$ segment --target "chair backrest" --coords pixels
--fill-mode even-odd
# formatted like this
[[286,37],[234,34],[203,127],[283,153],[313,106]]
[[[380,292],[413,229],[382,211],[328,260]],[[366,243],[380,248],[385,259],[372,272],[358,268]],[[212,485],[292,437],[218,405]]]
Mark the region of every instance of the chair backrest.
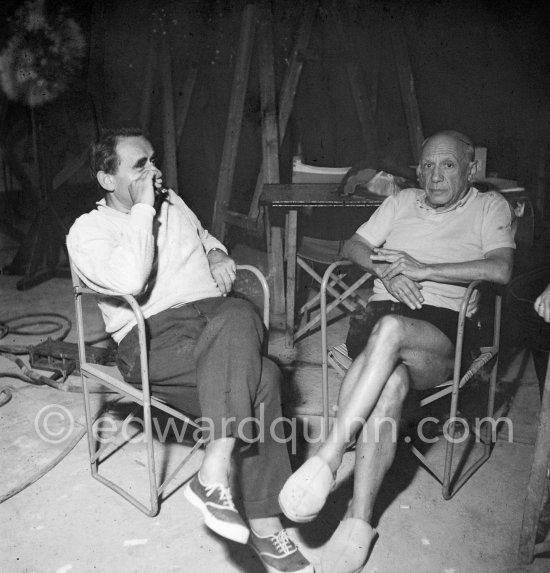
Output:
[[328,167],[314,166],[303,163],[300,156],[295,156],[293,159],[292,182],[295,183],[340,183],[351,167]]

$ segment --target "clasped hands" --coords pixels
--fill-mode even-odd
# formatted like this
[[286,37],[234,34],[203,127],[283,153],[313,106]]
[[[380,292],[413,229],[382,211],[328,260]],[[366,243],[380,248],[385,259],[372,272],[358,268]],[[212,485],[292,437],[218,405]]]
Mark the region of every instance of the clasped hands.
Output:
[[388,263],[378,273],[379,278],[381,279],[389,293],[393,295],[396,299],[413,309],[420,309],[424,300],[421,291],[422,287],[421,282],[427,278],[427,266],[405,252],[392,249],[380,248],[374,248],[374,254],[370,256],[373,263]]

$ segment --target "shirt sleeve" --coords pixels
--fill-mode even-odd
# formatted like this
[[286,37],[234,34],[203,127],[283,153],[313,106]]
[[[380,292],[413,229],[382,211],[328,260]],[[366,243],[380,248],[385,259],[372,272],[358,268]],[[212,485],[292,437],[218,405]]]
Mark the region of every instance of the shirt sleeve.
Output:
[[84,276],[94,285],[123,294],[137,295],[144,291],[152,268],[154,257],[154,242],[152,228],[152,223],[155,212],[153,208],[144,204],[135,204],[129,214],[129,224],[114,224],[94,213],[83,215],[72,225],[67,238],[67,247],[72,261]]
[[384,244],[392,227],[397,209],[397,200],[395,196],[389,196],[384,201],[377,209],[369,219],[359,227],[356,233],[366,240],[374,247],[379,247]]
[[515,234],[512,211],[511,207],[506,199],[496,192],[487,192],[482,228],[482,249],[484,253],[500,248],[515,248],[514,234]]
[[198,218],[190,208],[182,201],[187,215],[197,229],[197,232],[202,243],[206,254],[210,251],[214,249],[219,249],[228,254],[226,247],[220,241],[214,237],[203,227]]

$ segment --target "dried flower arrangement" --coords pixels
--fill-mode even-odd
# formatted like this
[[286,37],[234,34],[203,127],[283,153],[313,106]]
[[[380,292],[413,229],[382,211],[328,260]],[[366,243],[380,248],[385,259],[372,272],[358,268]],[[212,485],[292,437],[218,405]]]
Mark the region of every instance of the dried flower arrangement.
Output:
[[66,89],[71,78],[78,70],[83,60],[86,43],[81,28],[75,20],[65,15],[62,9],[54,13],[48,10],[44,0],[28,0],[17,9],[10,22],[14,32],[0,55],[0,84],[4,92],[10,100],[20,100],[33,108],[55,99]]

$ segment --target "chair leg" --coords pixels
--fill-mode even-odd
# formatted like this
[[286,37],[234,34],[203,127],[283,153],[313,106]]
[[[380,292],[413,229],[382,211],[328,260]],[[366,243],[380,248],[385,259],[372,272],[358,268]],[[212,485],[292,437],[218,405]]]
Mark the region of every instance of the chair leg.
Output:
[[[491,372],[487,405],[486,417],[484,421],[485,426],[482,455],[455,481],[455,475],[452,471],[454,447],[454,440],[448,439],[446,449],[444,477],[442,485],[442,491],[444,499],[448,500],[452,498],[477,470],[490,458],[496,438],[496,428],[493,420],[498,366],[498,353],[494,360]],[[451,421],[456,417],[457,409],[457,404],[451,404],[451,415],[450,434],[453,435],[454,422]],[[469,448],[466,447],[459,459],[457,466],[457,471],[462,465],[469,452]],[[481,439],[482,438],[469,427],[469,440]]]
[[200,440],[195,443],[189,452],[180,463],[165,480],[162,484],[158,485],[154,451],[154,443],[151,404],[143,404],[141,410],[143,414],[143,428],[146,452],[146,468],[148,480],[149,505],[144,504],[118,484],[99,473],[99,465],[107,458],[101,456],[105,450],[97,447],[93,426],[93,420],[91,414],[90,395],[87,383],[87,378],[83,376],[84,397],[90,466],[92,477],[117,493],[146,515],[152,518],[158,514],[160,507],[160,497],[165,488],[187,462],[204,443]]

